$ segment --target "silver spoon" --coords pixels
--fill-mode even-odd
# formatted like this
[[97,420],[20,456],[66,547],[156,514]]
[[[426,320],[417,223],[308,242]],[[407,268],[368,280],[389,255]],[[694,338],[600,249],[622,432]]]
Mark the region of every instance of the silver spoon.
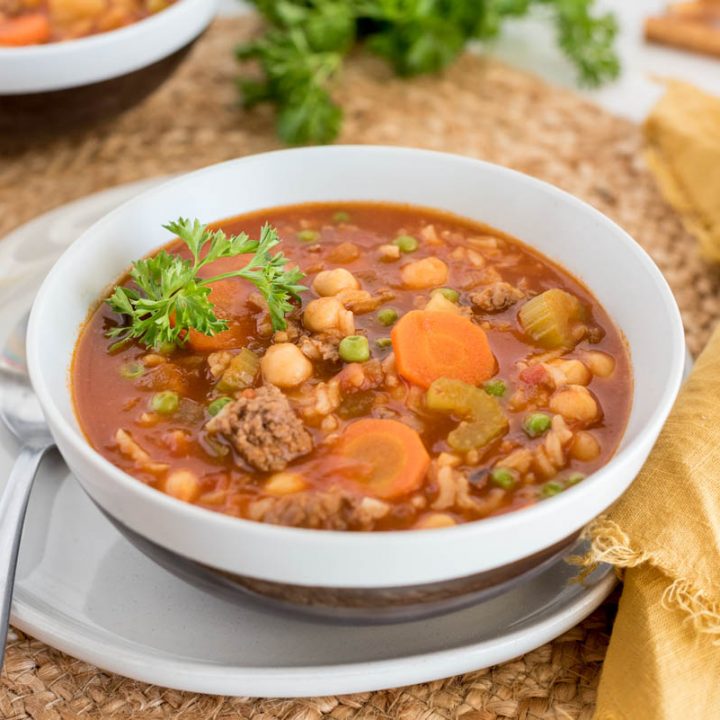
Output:
[[32,485],[42,458],[54,444],[39,404],[29,381],[26,364],[25,345],[28,316],[25,316],[12,332],[0,354],[0,418],[22,446],[0,498],[0,651],[4,652],[9,624],[14,581],[23,523]]

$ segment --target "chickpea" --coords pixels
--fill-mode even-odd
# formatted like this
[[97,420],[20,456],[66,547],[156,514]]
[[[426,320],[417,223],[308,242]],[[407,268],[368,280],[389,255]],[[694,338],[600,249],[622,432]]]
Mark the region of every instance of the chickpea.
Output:
[[325,270],[318,273],[315,278],[312,284],[312,289],[320,296],[334,296],[344,290],[356,290],[360,288],[360,283],[351,272],[343,268],[339,268],[331,270]]
[[302,476],[298,473],[286,472],[280,472],[272,475],[265,484],[264,491],[272,495],[279,496],[291,494],[299,492],[305,489],[306,484]]
[[570,385],[565,389],[557,392],[550,398],[549,407],[552,412],[561,415],[566,421],[576,421],[588,423],[596,419],[599,413],[598,404],[588,389],[580,385]]
[[444,262],[435,257],[428,257],[405,265],[401,270],[401,276],[403,283],[407,288],[414,289],[420,289],[440,286],[445,285],[448,277],[448,267]]
[[347,264],[359,258],[361,253],[358,247],[352,243],[346,241],[334,247],[328,252],[327,259],[331,262],[339,264]]
[[417,523],[416,527],[420,529],[434,529],[454,526],[456,523],[454,519],[449,515],[445,513],[433,513],[423,518]]
[[313,372],[313,365],[303,354],[297,346],[291,343],[281,343],[270,346],[261,360],[261,369],[264,379],[269,383],[281,388],[289,388],[297,386],[309,378]]
[[147,367],[155,367],[159,365],[163,364],[168,360],[163,356],[156,353],[149,353],[142,358],[142,363]]
[[581,431],[576,433],[570,446],[570,455],[574,458],[583,462],[588,462],[594,460],[600,455],[601,449],[600,445],[596,438],[590,433],[586,431]]
[[195,473],[185,469],[180,469],[171,472],[166,479],[165,484],[165,492],[173,497],[186,502],[191,502],[197,498],[200,492],[200,482]]
[[552,367],[558,369],[565,379],[565,384],[588,385],[592,379],[592,374],[586,365],[576,359],[565,360],[559,359],[549,362]]
[[611,355],[598,351],[590,351],[584,354],[584,362],[593,374],[599,377],[609,377],[614,372],[615,366],[615,360]]
[[347,310],[337,298],[331,297],[322,297],[310,302],[305,309],[303,320],[305,327],[314,332],[320,332],[332,330],[338,330],[344,335],[350,335],[354,333],[354,316],[352,312]]

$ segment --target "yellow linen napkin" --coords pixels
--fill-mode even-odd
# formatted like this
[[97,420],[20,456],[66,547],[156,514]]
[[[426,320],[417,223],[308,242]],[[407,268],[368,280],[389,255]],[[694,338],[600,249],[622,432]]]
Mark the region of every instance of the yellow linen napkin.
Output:
[[720,328],[717,329],[688,379],[650,457],[637,479],[616,505],[590,528],[592,548],[586,561],[605,561],[625,570],[623,592],[599,686],[595,720],[712,720],[720,718]]
[[645,124],[645,132],[648,143],[647,161],[658,180],[661,190],[669,203],[680,213],[689,232],[698,238],[704,255],[709,259],[720,262],[720,98],[708,94],[689,84],[673,80],[667,82],[665,95],[654,108]]

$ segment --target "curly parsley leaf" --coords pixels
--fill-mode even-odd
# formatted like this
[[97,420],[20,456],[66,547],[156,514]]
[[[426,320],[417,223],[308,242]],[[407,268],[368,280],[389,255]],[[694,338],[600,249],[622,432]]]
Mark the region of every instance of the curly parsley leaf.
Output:
[[367,42],[367,48],[389,61],[398,75],[407,76],[437,72],[450,64],[462,51],[468,38],[457,25],[448,19],[431,16],[421,16],[395,24],[385,32],[371,36]]
[[615,17],[609,13],[596,17],[591,15],[588,3],[574,0],[544,0],[554,9],[558,43],[565,53],[577,66],[581,83],[595,88],[606,81],[618,77],[620,70],[620,61],[614,50],[613,44],[619,30]]
[[[267,224],[262,228],[259,240],[253,240],[244,233],[230,237],[220,230],[210,230],[198,221],[181,218],[164,226],[186,244],[192,256],[189,260],[163,250],[151,257],[136,261],[129,273],[133,286],[117,286],[107,302],[114,311],[126,318],[127,322],[108,331],[108,336],[123,341],[135,338],[151,349],[169,344],[184,345],[190,328],[209,336],[228,329],[227,322],[217,316],[209,298],[212,283],[222,279],[238,277],[252,282],[267,301],[273,328],[277,330],[286,328],[285,315],[294,309],[293,303],[306,288],[300,283],[304,276],[299,268],[286,269],[288,259],[282,252],[270,253],[280,241],[277,231]],[[197,274],[201,268],[218,259],[252,253],[252,257],[243,268],[204,279]]]
[[354,39],[350,33],[354,26],[350,23],[346,29],[329,27],[329,34],[323,38],[323,23],[314,15],[302,26],[291,25],[280,30],[272,30],[255,42],[237,49],[239,59],[258,61],[265,80],[241,79],[239,85],[245,105],[249,107],[264,101],[275,102],[279,108],[277,127],[279,136],[288,144],[302,144],[310,142],[331,142],[339,133],[342,116],[341,110],[331,99],[328,86],[342,65],[342,58]]
[[284,317],[295,308],[291,300],[299,298],[299,294],[307,288],[299,283],[304,277],[304,273],[297,267],[287,270],[286,266],[289,261],[281,251],[272,255],[268,252],[280,242],[276,229],[267,224],[261,230],[258,251],[245,268],[239,271],[237,275],[252,282],[266,299],[271,319],[274,329],[283,329],[287,326]]
[[256,40],[237,49],[240,61],[256,61],[259,73],[241,78],[238,83],[245,106],[266,102],[276,105],[278,134],[287,144],[327,143],[335,139],[342,128],[342,111],[331,95],[346,56],[355,45],[360,44],[388,61],[399,76],[408,76],[436,72],[450,65],[470,42],[489,40],[499,36],[506,21],[525,16],[535,9],[544,11],[555,25],[558,45],[577,68],[580,82],[593,87],[618,76],[621,67],[614,49],[617,26],[613,15],[597,15],[593,13],[594,0],[252,0],[268,24],[268,29]]

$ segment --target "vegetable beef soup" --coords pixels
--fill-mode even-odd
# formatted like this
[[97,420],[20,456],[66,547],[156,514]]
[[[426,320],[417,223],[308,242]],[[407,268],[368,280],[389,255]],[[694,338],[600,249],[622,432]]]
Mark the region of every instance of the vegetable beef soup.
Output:
[[378,203],[334,203],[277,208],[226,220],[210,228],[182,219],[166,227],[179,237],[158,253],[141,260],[89,317],[78,342],[71,373],[77,417],[92,446],[117,466],[159,491],[211,510],[267,523],[337,530],[386,530],[446,527],[520,509],[565,491],[607,462],[619,445],[631,407],[632,379],[626,342],[598,302],[578,280],[518,241],[488,227],[429,209]]
[[113,30],[134,23],[169,7],[176,0],[0,0],[0,46],[23,46],[65,41]]

